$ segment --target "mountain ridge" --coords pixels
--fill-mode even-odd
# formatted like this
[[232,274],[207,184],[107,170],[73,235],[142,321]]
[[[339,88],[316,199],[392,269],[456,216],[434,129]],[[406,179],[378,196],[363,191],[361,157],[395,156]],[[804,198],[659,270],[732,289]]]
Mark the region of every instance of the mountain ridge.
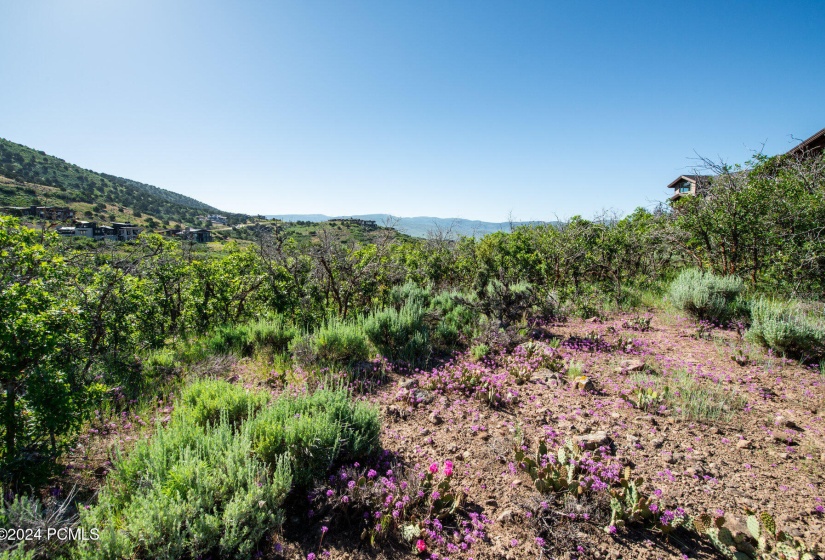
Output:
[[278,219],[289,222],[303,221],[316,222],[323,222],[335,219],[349,218],[375,221],[381,226],[386,220],[397,221],[394,227],[400,231],[414,237],[426,237],[430,231],[438,231],[466,236],[480,236],[500,231],[510,231],[512,227],[517,227],[523,225],[552,224],[556,222],[528,221],[512,222],[490,222],[460,218],[441,218],[428,216],[402,217],[382,213],[377,214],[369,214],[330,216],[322,214],[276,214],[264,215],[269,219]]

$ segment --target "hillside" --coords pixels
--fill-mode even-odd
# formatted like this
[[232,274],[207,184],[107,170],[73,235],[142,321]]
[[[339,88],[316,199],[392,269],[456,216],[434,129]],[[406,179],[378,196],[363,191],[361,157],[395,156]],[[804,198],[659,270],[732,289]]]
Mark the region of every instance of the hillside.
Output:
[[151,225],[153,221],[166,224],[198,225],[198,217],[214,213],[226,215],[231,224],[245,222],[248,216],[227,213],[195,199],[170,191],[128,179],[84,169],[61,159],[10,141],[0,138],[0,206],[58,205],[71,207],[78,212],[78,216],[88,219],[111,220],[130,219],[139,223]]
[[[511,227],[511,222],[489,222],[456,218],[443,218],[422,216],[418,217],[396,217],[389,214],[366,214],[364,215],[347,216],[352,218],[375,221],[379,226],[387,223],[394,224],[393,227],[406,234],[413,237],[425,237],[432,231],[450,232],[459,235],[480,237],[487,234],[500,231],[510,231]],[[334,217],[318,214],[286,214],[284,215],[267,215],[270,219],[274,218],[289,222],[305,221],[310,222],[322,222],[344,217]],[[512,226],[529,225],[534,225],[541,222],[513,222]]]

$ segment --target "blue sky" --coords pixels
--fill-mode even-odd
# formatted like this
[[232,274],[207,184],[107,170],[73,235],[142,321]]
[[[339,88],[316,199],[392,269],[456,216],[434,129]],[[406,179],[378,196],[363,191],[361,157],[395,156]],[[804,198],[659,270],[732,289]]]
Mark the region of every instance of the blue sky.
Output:
[[426,215],[491,220],[590,216],[604,208],[627,212],[665,198],[664,185],[693,166],[694,153],[738,163],[763,146],[767,154],[780,152],[825,126],[825,2],[661,2],[312,1],[232,2],[149,0],[0,1],[0,136],[53,154],[84,167],[123,176],[192,196],[226,210],[253,213],[293,213]]

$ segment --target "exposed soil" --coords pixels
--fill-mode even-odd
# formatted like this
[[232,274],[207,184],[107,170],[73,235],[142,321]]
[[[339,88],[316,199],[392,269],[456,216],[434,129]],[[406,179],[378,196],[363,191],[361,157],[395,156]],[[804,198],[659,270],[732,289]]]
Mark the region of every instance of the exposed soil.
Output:
[[[448,555],[452,558],[496,559],[535,558],[709,558],[718,557],[714,550],[682,530],[665,537],[657,532],[630,527],[612,535],[605,533],[605,504],[595,503],[560,513],[544,552],[537,544],[537,521],[531,514],[542,499],[527,476],[513,464],[513,447],[517,436],[532,448],[550,432],[564,438],[604,431],[609,436],[616,458],[633,467],[634,476],[644,476],[647,491],[661,490],[660,503],[669,508],[682,507],[690,514],[723,514],[734,523],[742,523],[744,508],[772,513],[783,530],[821,548],[825,547],[825,515],[820,511],[825,502],[825,378],[816,369],[775,357],[744,343],[734,330],[701,329],[691,320],[659,314],[652,318],[651,331],[641,332],[627,328],[631,315],[620,315],[607,320],[575,320],[543,327],[543,339],[560,338],[565,361],[577,360],[594,385],[591,391],[578,390],[573,383],[553,378],[547,370],[536,371],[527,383],[517,386],[518,402],[494,409],[476,399],[450,394],[434,394],[432,403],[411,405],[398,397],[418,382],[424,386],[424,373],[390,374],[377,390],[365,397],[379,406],[383,417],[382,446],[413,467],[451,459],[455,463],[454,482],[467,494],[466,510],[484,513],[492,521],[486,528],[488,539],[474,543],[469,551]],[[741,396],[744,406],[727,419],[705,422],[684,420],[678,410],[641,411],[620,397],[632,387],[630,369],[652,367],[666,373],[683,367],[703,383],[718,385]],[[391,544],[372,549],[354,528],[319,517],[308,518],[303,496],[293,496],[287,504],[287,520],[280,540],[286,547],[275,557],[305,558],[309,552],[328,551],[331,558],[395,558],[415,556],[409,547]],[[321,539],[321,527],[327,525],[330,531]],[[575,521],[562,514],[580,513]],[[589,521],[582,519],[581,512],[591,512]]]

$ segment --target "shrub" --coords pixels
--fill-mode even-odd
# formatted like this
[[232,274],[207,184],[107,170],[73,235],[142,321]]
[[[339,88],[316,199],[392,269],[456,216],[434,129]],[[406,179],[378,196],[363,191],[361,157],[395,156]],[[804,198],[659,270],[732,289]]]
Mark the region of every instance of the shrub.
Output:
[[411,280],[402,285],[394,286],[391,290],[389,296],[390,302],[395,309],[399,310],[406,305],[412,304],[416,304],[424,308],[428,307],[432,299],[432,293],[428,287],[422,287]]
[[670,286],[670,296],[673,303],[676,307],[700,319],[723,321],[736,315],[741,311],[737,297],[742,291],[744,287],[742,280],[735,276],[719,276],[696,269],[689,269],[682,272]]
[[330,366],[351,366],[359,362],[368,360],[370,355],[367,337],[361,324],[357,323],[345,323],[338,321],[331,321],[319,329],[314,333],[303,338],[294,340],[290,345],[290,349],[297,361],[307,365],[316,364]]
[[291,486],[290,468],[284,457],[271,469],[255,455],[249,429],[235,430],[224,413],[216,424],[206,428],[179,416],[167,427],[160,427],[151,440],[139,442],[126,459],[117,461],[107,486],[100,492],[98,505],[81,514],[81,523],[87,529],[100,528],[100,540],[79,542],[78,557],[86,559],[123,558],[146,558],[173,559],[217,553],[221,558],[248,558],[264,535],[282,522],[284,514],[280,508]]
[[785,355],[803,358],[815,358],[825,355],[825,321],[813,317],[805,311],[799,302],[783,302],[763,298],[759,298],[751,303],[751,325],[745,336],[749,341],[758,343]]
[[475,298],[456,292],[441,292],[431,300],[429,314],[435,321],[435,325],[430,330],[430,339],[432,347],[436,350],[444,353],[448,353],[463,346],[472,338],[478,323],[478,312],[471,306]]
[[[264,409],[256,406],[269,400],[266,395],[248,393],[223,381],[201,381],[186,390],[168,427],[159,427],[152,439],[139,442],[128,456],[117,460],[96,506],[81,514],[81,524],[85,529],[100,528],[100,540],[79,543],[78,558],[153,558],[168,559],[205,557],[250,558],[261,540],[283,521],[282,504],[294,481],[304,485],[326,474],[330,466],[337,461],[362,457],[374,451],[378,441],[379,419],[376,408],[352,401],[345,390],[321,390],[309,395],[281,396]],[[245,405],[248,417],[245,421],[229,421]]]
[[505,327],[523,321],[530,310],[539,303],[537,292],[532,284],[525,282],[506,284],[494,279],[488,282],[484,288],[479,294],[480,306],[483,313],[488,317],[497,321],[500,326]]
[[205,345],[210,352],[217,354],[236,354],[242,356],[248,356],[265,349],[270,349],[274,352],[279,353],[287,350],[291,341],[300,334],[296,327],[287,325],[281,317],[273,319],[267,319],[245,324],[222,326],[215,329],[205,341]]
[[251,392],[238,385],[210,380],[201,380],[193,383],[186,387],[178,401],[178,405],[174,413],[176,418],[181,417],[180,421],[190,421],[199,426],[207,426],[216,423],[224,413],[228,422],[234,425],[246,420],[248,416],[252,415],[268,403],[269,395],[264,392]]
[[477,344],[470,349],[470,356],[473,362],[480,362],[489,355],[491,351],[490,347],[486,344]]
[[295,397],[283,395],[250,422],[256,453],[266,461],[271,463],[284,454],[290,457],[296,484],[303,486],[323,476],[335,461],[362,457],[371,453],[377,448],[380,425],[379,415],[375,408],[363,403],[353,403],[346,391],[322,389],[312,394]]
[[365,322],[364,327],[365,333],[378,350],[380,354],[392,362],[402,361],[412,365],[424,365],[429,357],[430,350],[428,330],[424,322],[424,311],[419,303],[407,303],[399,311],[391,308],[372,314]]
[[164,348],[151,351],[142,362],[143,375],[147,379],[155,382],[164,380],[178,373],[179,369],[177,356],[174,350],[170,348]]

